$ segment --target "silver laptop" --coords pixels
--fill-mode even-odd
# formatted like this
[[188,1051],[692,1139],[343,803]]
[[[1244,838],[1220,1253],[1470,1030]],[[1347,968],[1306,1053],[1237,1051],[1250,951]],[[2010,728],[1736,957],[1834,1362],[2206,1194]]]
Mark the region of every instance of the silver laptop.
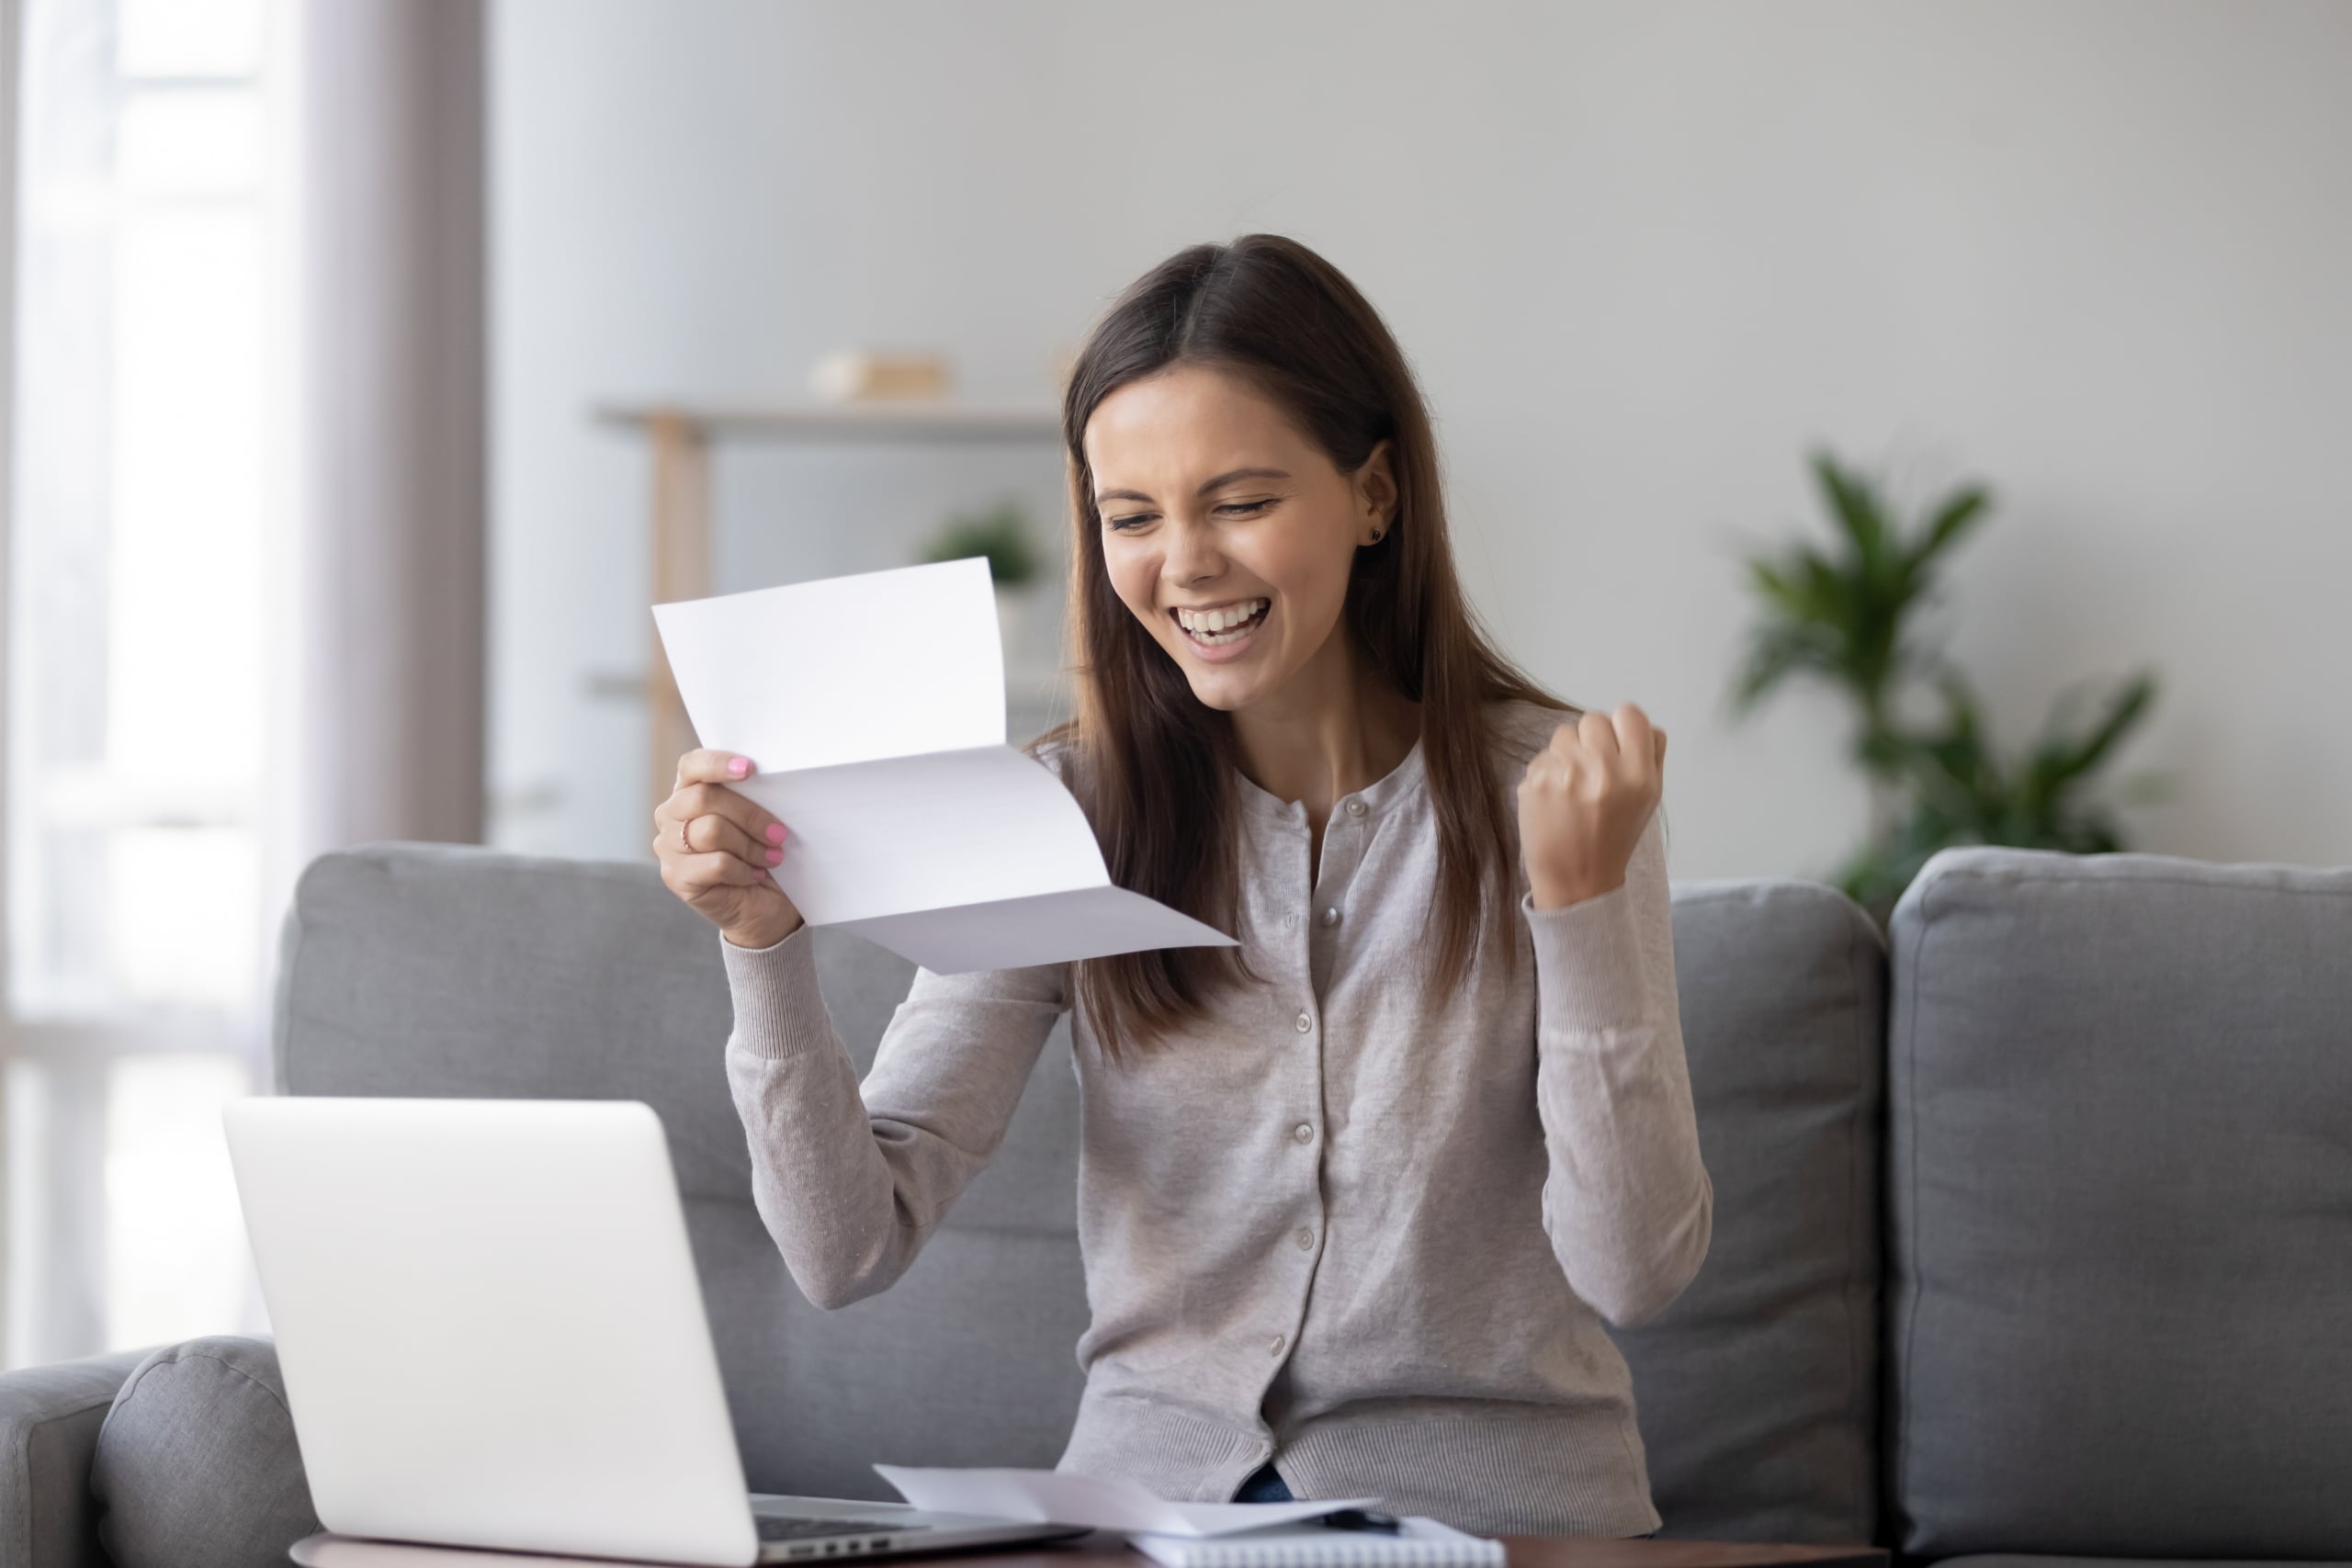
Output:
[[327,1532],[372,1540],[718,1565],[944,1551],[1083,1534],[1067,1527],[926,1512],[903,1506],[748,1493],[662,1126],[643,1102],[296,1098],[232,1100],[222,1111],[229,1148],[314,1506]]

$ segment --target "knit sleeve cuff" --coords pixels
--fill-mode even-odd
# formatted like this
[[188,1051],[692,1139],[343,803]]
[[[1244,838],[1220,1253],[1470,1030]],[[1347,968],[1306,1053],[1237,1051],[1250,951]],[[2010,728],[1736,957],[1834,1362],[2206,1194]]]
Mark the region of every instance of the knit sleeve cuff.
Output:
[[1556,909],[1536,909],[1530,895],[1522,894],[1520,907],[1531,931],[1536,961],[1539,1023],[1544,1035],[1589,1034],[1629,1030],[1655,1021],[1657,999],[1645,957],[1630,880],[1609,892]]
[[798,1055],[832,1041],[832,1028],[820,992],[809,927],[805,923],[789,935],[766,948],[741,948],[719,935],[734,1012],[734,1027],[729,1044],[757,1057],[780,1058]]

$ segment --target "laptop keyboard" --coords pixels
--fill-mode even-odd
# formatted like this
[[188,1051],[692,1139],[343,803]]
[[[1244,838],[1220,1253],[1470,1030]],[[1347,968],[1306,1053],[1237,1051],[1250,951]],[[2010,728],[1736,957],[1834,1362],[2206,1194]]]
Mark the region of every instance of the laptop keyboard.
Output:
[[930,1529],[925,1525],[908,1523],[878,1524],[871,1520],[755,1515],[757,1536],[761,1541],[769,1541],[849,1536],[875,1536]]

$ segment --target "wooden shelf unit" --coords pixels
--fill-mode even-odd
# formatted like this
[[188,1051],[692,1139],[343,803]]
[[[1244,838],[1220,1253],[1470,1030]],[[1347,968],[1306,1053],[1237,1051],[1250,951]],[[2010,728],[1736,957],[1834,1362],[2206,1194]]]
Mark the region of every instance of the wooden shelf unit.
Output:
[[[820,445],[1035,445],[1058,446],[1062,441],[1060,410],[1049,404],[987,404],[910,400],[904,402],[759,406],[664,403],[606,403],[592,410],[595,423],[645,433],[652,456],[650,541],[654,603],[705,597],[711,593],[710,452],[719,441]],[[672,792],[676,761],[695,740],[657,635],[650,632],[644,694],[649,708],[648,813]]]

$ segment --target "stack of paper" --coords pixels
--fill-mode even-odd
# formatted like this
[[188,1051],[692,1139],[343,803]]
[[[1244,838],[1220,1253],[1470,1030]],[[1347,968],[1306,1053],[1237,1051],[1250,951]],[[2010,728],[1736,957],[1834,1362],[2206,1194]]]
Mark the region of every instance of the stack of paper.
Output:
[[1508,1555],[1501,1541],[1470,1535],[1426,1517],[1400,1519],[1398,1533],[1340,1530],[1315,1522],[1255,1529],[1207,1539],[1147,1534],[1130,1536],[1132,1547],[1170,1568],[1502,1568]]
[[939,974],[1054,963],[1165,947],[1236,944],[1231,937],[1148,897],[1114,886],[1080,805],[1048,769],[1006,744],[1002,653],[988,564],[978,558],[653,606],[665,653],[701,745],[751,757],[756,772],[734,787],[784,820],[789,831],[775,882],[810,924],[845,927]]
[[913,1506],[925,1509],[1142,1533],[1203,1538],[1316,1517],[1352,1508],[1378,1507],[1378,1498],[1363,1498],[1281,1504],[1174,1503],[1159,1499],[1137,1483],[1046,1470],[1018,1469],[908,1468],[877,1463],[874,1468]]

